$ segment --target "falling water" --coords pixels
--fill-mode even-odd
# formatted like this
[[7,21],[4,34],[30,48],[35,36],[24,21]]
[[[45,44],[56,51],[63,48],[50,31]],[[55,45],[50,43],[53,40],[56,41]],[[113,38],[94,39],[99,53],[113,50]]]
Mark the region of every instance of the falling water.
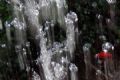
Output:
[[0,18],[0,30],[4,29],[3,28],[2,22]]
[[70,70],[71,76],[71,80],[78,80],[78,76],[77,78],[78,73],[77,75],[78,69],[76,65],[71,63],[69,68]]
[[97,71],[97,76],[98,80],[104,79],[107,80],[113,80],[113,76],[115,75],[114,72],[115,74],[115,70],[113,58],[114,54],[113,53],[114,48],[112,44],[108,42],[107,42],[103,44],[102,47],[103,52],[97,54],[96,56],[98,59],[98,63],[97,61],[98,70],[100,71]]
[[105,20],[107,21],[106,22],[109,28],[110,29],[116,32],[117,28],[115,22],[116,24],[115,20],[116,22],[115,17],[116,12],[115,14],[116,11],[115,10],[116,4],[116,0],[106,0],[108,3],[110,7],[109,6],[110,10],[109,9],[110,18]]
[[89,80],[91,76],[91,71],[92,69],[90,65],[92,64],[91,61],[91,55],[90,50],[91,44],[87,43],[85,44],[84,44],[83,48],[84,56],[85,68],[86,69],[85,74],[86,78],[85,76],[86,80]]
[[[13,8],[13,15],[14,19],[13,20],[10,24],[6,22],[6,27],[7,37],[10,43],[11,39],[9,26],[10,27],[12,24],[15,28],[15,43],[16,47],[15,47],[21,69],[26,69],[28,76],[29,76],[30,69],[32,72],[32,80],[69,80],[69,79],[73,80],[77,80],[77,75],[78,67],[71,63],[71,62],[74,58],[75,45],[76,36],[74,35],[78,33],[77,26],[77,20],[78,22],[77,14],[74,12],[67,12],[67,5],[65,0],[60,1],[60,0],[16,0],[11,0],[11,2],[10,2]],[[60,42],[56,42],[55,39],[55,34],[54,32],[55,24],[59,23],[60,27],[66,31],[66,38],[64,41]],[[35,45],[39,46],[39,51],[34,54],[40,55],[34,60],[32,60],[32,58],[30,48],[31,43],[28,41],[27,40],[27,34],[26,32],[28,29],[30,36],[36,43],[37,40],[37,44]],[[30,55],[30,60],[35,61],[35,64],[39,66],[39,67],[42,71],[39,75],[34,69],[30,67],[27,59],[27,55]],[[70,78],[69,74],[70,75],[72,76]],[[76,33],[75,31],[76,28]]]
[[9,22],[8,24],[7,20],[5,24],[6,28],[6,33],[9,45],[11,44],[11,36],[10,33],[11,35],[10,26],[11,26]]
[[[80,34],[78,27],[78,17],[76,13],[72,11],[68,11],[68,6],[66,0],[10,0],[9,2],[11,5],[13,9],[12,17],[13,17],[12,21],[6,21],[5,24],[6,34],[8,42],[9,49],[11,49],[11,46],[13,42],[15,47],[15,52],[17,55],[18,60],[20,67],[21,70],[25,70],[27,74],[28,79],[31,80],[79,80],[78,77],[78,67],[74,62],[76,53],[75,50],[77,49],[76,44],[78,47],[79,43],[79,32]],[[103,80],[101,79],[110,80],[114,80],[119,74],[115,76],[115,73],[114,62],[113,58],[105,58],[102,64],[102,60],[98,57],[99,53],[93,58],[91,51],[92,43],[85,43],[82,49],[84,54],[85,70],[85,79],[87,80],[91,80],[93,76],[92,74],[92,70],[95,70],[96,76],[96,80]],[[115,6],[116,1],[114,0],[107,0],[108,3],[110,7],[110,18],[106,19],[107,26],[112,29],[115,28]],[[109,53],[114,57],[113,51],[114,49],[113,45],[110,43],[104,43],[102,47],[102,51],[106,54]],[[105,42],[106,40],[106,36],[104,36],[103,29],[103,16],[100,14],[98,14],[97,17],[99,24],[100,33],[101,33],[100,37],[104,39]],[[56,35],[57,35],[55,30],[57,27],[61,27],[59,29],[65,31],[65,39],[61,41],[60,42],[55,39]],[[14,36],[12,36],[11,33],[11,27],[14,28]],[[93,65],[91,57],[95,60],[96,64],[97,65]],[[0,31],[2,28],[1,19],[0,21]],[[93,7],[98,6],[94,2]],[[5,47],[7,45],[1,45],[1,47]],[[59,31],[58,30],[58,34],[63,35],[59,33]],[[14,41],[12,40],[13,38],[14,37]],[[35,70],[34,68],[33,66],[35,66]]]
[[114,48],[112,44],[108,42],[104,43],[102,47],[104,49],[102,50],[106,52],[107,51],[108,53],[109,50],[113,50],[109,52],[111,53],[113,57],[110,59],[106,58],[104,65],[106,66],[104,66],[105,70],[105,75],[108,75],[109,77],[113,77],[115,71],[114,67],[115,68],[113,59],[114,55],[113,52]]

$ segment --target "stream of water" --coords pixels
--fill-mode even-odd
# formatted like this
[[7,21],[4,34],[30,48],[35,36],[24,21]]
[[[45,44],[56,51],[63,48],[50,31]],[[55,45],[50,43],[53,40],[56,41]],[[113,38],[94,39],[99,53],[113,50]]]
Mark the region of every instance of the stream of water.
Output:
[[[11,43],[10,26],[14,26],[15,30],[14,35],[15,33],[15,49],[18,57],[19,63],[21,70],[25,69],[26,70],[29,77],[29,80],[79,80],[78,77],[78,68],[72,61],[74,60],[75,56],[75,52],[76,46],[79,43],[78,38],[79,33],[78,28],[78,18],[76,13],[72,11],[68,12],[68,6],[66,2],[66,0],[10,0],[9,4],[10,3],[13,9],[13,18],[12,22],[7,22],[5,23],[6,29],[6,33],[9,45],[11,47]],[[91,79],[92,76],[93,78],[92,72],[93,68],[96,72],[96,80],[113,80],[114,72],[115,72],[114,67],[113,68],[114,63],[113,59],[111,59],[105,58],[102,65],[102,60],[99,59],[98,53],[97,57],[98,58],[94,57],[97,62],[94,66],[91,60],[91,54],[92,54],[90,50],[92,45],[90,43],[86,43],[83,47],[84,58],[85,66],[85,79],[87,80]],[[59,31],[65,31],[65,39],[62,39],[62,41],[56,41],[55,35],[56,36],[55,32],[56,24],[59,24],[59,26],[61,30]],[[29,32],[29,39],[33,41],[35,45],[35,50],[37,50],[32,54],[38,56],[34,59],[31,57],[32,53],[30,49],[34,49],[32,46],[31,48],[32,43],[28,41],[28,40],[27,36]],[[103,45],[103,51],[106,52],[106,50],[112,49],[113,51],[113,47],[112,44],[106,43],[104,44]],[[114,6],[108,1],[110,4],[110,12],[111,18],[113,21],[114,17]],[[37,71],[32,67],[31,67],[29,62],[27,59],[28,54],[32,63],[33,63],[38,66],[38,71]],[[100,31],[103,33],[103,28],[101,20],[101,15],[98,15]],[[31,71],[32,72],[32,76],[31,77],[29,76]],[[113,26],[115,26],[114,23]],[[60,35],[60,36],[64,37],[61,35]],[[110,24],[109,22],[108,25]]]

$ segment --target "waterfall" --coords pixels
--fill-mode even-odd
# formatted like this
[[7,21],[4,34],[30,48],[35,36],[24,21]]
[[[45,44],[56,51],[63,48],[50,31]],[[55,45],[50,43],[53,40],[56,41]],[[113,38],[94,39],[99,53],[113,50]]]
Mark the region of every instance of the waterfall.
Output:
[[[74,53],[76,46],[75,48],[76,42],[75,44],[76,36],[77,32],[75,32],[75,29],[77,29],[77,22],[78,20],[77,15],[76,13],[71,11],[69,13],[67,9],[67,4],[65,0],[59,1],[61,0],[11,0],[10,3],[13,8],[13,21],[9,24],[12,25],[13,25],[15,29],[15,39],[16,51],[21,69],[25,69],[25,67],[28,74],[28,76],[31,70],[32,72],[32,80],[77,80],[77,75],[78,67],[71,63],[71,62],[74,58],[75,54]],[[56,26],[54,25],[58,23],[61,26],[59,27],[65,31],[66,31],[66,39],[63,41],[59,42],[55,41],[55,34],[56,36],[54,29]],[[33,40],[36,46],[39,46],[35,54],[35,51],[33,55],[37,55],[36,59],[32,59],[32,53],[30,50],[31,45],[32,43],[28,41],[27,34],[29,33],[30,40]],[[34,68],[30,66],[27,59],[27,55],[31,55],[30,56],[31,61],[35,63],[36,66],[41,70],[36,72]],[[8,32],[8,36],[7,37],[10,42],[11,40],[9,33],[9,27],[8,27],[6,31]],[[6,26],[9,26],[8,23],[7,22]],[[25,32],[29,31],[28,32],[28,33]],[[41,71],[42,69],[42,73]]]

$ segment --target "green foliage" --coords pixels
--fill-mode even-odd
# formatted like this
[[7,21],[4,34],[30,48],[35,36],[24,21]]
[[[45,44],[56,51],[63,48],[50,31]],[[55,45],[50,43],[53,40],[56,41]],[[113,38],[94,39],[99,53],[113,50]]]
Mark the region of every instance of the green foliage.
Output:
[[0,0],[0,17],[1,17],[3,22],[10,19],[11,18],[10,13],[10,5],[4,0]]

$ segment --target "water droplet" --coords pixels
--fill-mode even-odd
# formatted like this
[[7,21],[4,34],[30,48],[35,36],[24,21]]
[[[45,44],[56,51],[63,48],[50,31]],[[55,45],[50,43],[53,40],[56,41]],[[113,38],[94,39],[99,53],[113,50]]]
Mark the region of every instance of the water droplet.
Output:
[[60,54],[63,53],[63,50],[60,49],[59,52]]
[[69,67],[70,71],[77,72],[78,70],[77,66],[75,64],[71,63]]
[[107,1],[109,4],[113,4],[116,3],[116,0],[107,0]]
[[78,20],[77,14],[74,12],[70,11],[67,15],[66,17],[69,19],[73,20],[75,22],[79,21]]
[[88,51],[90,49],[91,45],[90,43],[86,43],[85,45],[84,43],[83,50],[84,51]]
[[26,68],[27,73],[28,72],[30,71],[30,67],[28,65]]
[[11,22],[10,24],[7,20],[5,23],[5,27],[10,27],[11,26]]
[[54,27],[55,24],[53,20],[51,20],[51,27]]
[[6,44],[2,44],[1,47],[4,48],[6,47]]
[[22,22],[20,22],[18,18],[14,18],[14,20],[10,23],[14,25],[14,27],[20,30],[24,29],[25,28],[25,24]]
[[46,21],[45,23],[45,27],[49,27],[51,23],[52,22]]
[[9,0],[4,0],[9,4],[12,2]]
[[51,64],[54,68],[56,63],[55,62],[51,62]]
[[101,14],[98,14],[96,15],[97,19],[100,19],[98,20],[102,19],[102,15]]
[[19,45],[17,45],[15,46],[16,52],[19,52],[21,50],[21,46]]
[[56,63],[56,66],[54,68],[55,73],[55,77],[56,77],[61,80],[65,78],[66,74],[65,67],[61,65],[58,63]]
[[39,11],[36,9],[31,11],[34,13],[33,14],[37,16],[39,15]]
[[[71,19],[67,18],[65,18],[66,25],[67,24],[73,24],[73,21]],[[67,27],[69,27],[68,25]]]
[[93,2],[92,5],[95,9],[97,7],[97,3],[95,2]]
[[23,50],[23,54],[26,55],[27,53],[25,48],[21,49]]
[[49,29],[49,27],[47,25],[45,28],[45,31],[48,31]]
[[59,0],[56,0],[57,7],[60,8],[64,7],[64,2]]
[[102,45],[102,50],[106,52],[108,52],[110,50],[114,50],[114,47],[111,43],[107,42]]
[[109,19],[106,19],[106,22],[109,23],[111,22],[111,19],[107,18]]
[[42,0],[41,5],[40,3],[41,7],[49,6],[49,1],[45,0]]
[[24,7],[23,4],[20,4],[18,7],[19,11],[22,11]]
[[39,75],[34,71],[33,70],[32,80],[41,80]]
[[101,70],[97,70],[96,73],[96,75],[98,75],[102,74]]
[[102,35],[98,37],[100,38],[100,39],[104,41],[106,41],[107,40],[105,35]]
[[69,62],[67,58],[63,57],[62,57],[60,61],[61,61],[62,64],[68,64]]
[[26,47],[30,47],[30,42],[26,42]]

